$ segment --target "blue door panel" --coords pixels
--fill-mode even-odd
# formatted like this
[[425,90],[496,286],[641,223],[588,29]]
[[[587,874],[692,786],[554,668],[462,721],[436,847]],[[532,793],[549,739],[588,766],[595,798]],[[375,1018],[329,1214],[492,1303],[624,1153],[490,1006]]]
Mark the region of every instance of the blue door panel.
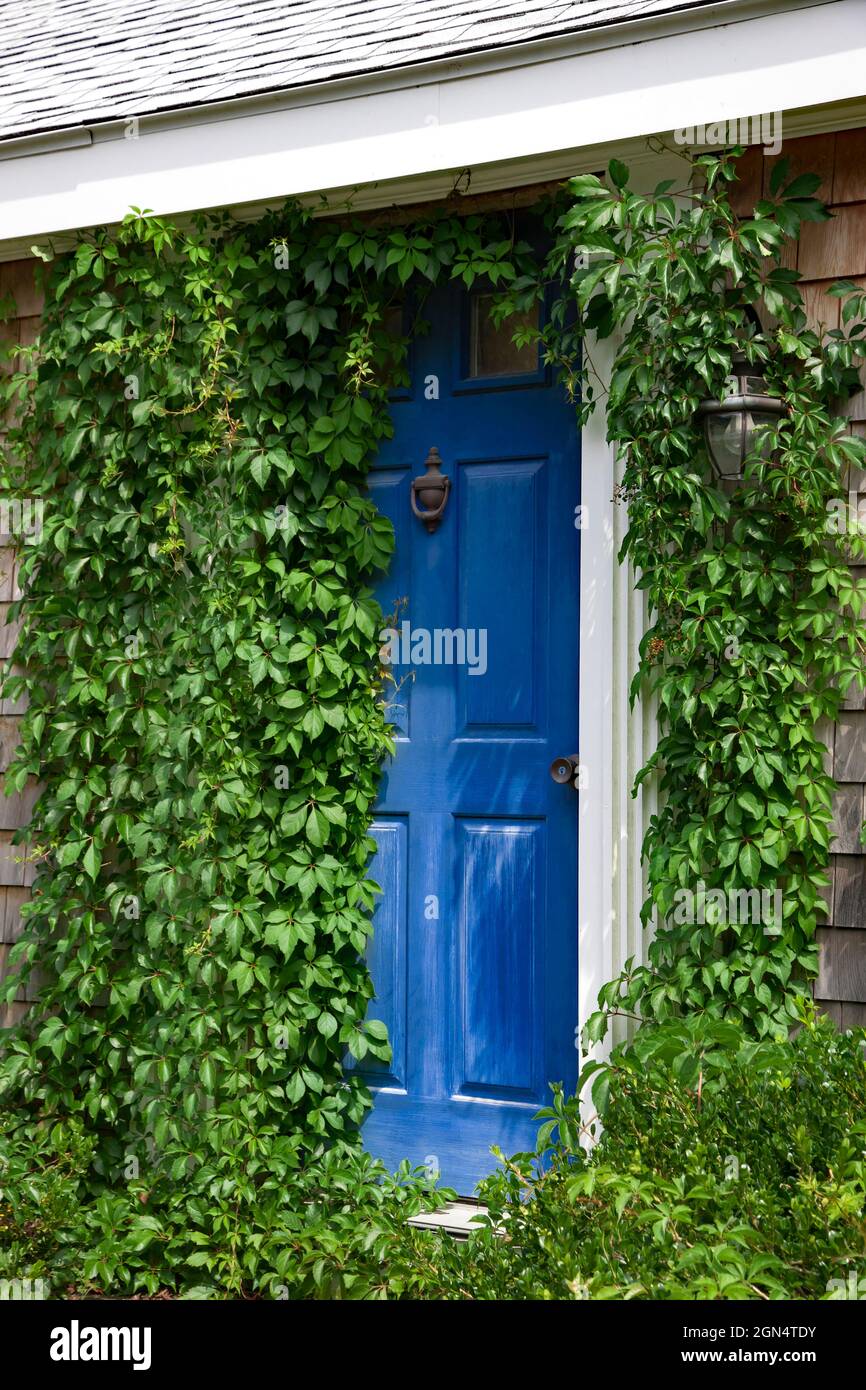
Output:
[[498,1166],[490,1151],[491,1144],[497,1144],[505,1154],[533,1151],[538,1126],[533,1117],[537,1107],[483,1100],[407,1098],[387,1090],[380,1090],[376,1096],[375,1108],[363,1127],[368,1150],[389,1163],[395,1154],[408,1159],[412,1166],[425,1168],[431,1177],[467,1196],[473,1193],[480,1178],[491,1173]]
[[388,1028],[392,1054],[390,1065],[373,1058],[366,1059],[356,1067],[369,1084],[405,1087],[406,1075],[407,989],[407,926],[406,921],[408,886],[408,826],[405,818],[379,819],[370,829],[377,846],[371,873],[382,890],[373,915],[373,931],[367,951],[367,961],[376,986],[376,997],[368,1011],[368,1018],[384,1021]]
[[463,627],[486,630],[486,672],[474,675],[466,665],[457,672],[462,721],[467,733],[475,726],[532,729],[537,725],[543,693],[538,687],[544,676],[538,646],[543,620],[543,577],[537,574],[538,533],[546,519],[546,460],[491,461],[458,464],[458,526],[459,620]]
[[[382,447],[371,475],[371,494],[395,527],[396,555],[377,592],[389,626],[445,632],[438,664],[394,665],[387,695],[389,716],[397,731],[396,755],[385,765],[373,835],[378,843],[370,873],[382,888],[368,960],[378,995],[370,1014],[387,1022],[395,1055],[389,1066],[359,1068],[374,1091],[374,1108],[364,1124],[365,1144],[393,1170],[404,1157],[467,1195],[495,1165],[490,1145],[514,1152],[534,1147],[536,1114],[553,1080],[574,1087],[577,1065],[577,795],[548,777],[553,757],[577,750],[579,533],[573,522],[580,498],[579,439],[573,409],[543,372],[507,379],[468,380],[462,332],[470,318],[463,293],[453,286],[432,295],[426,310],[433,331],[413,345],[413,388],[393,403],[394,437]],[[442,524],[432,535],[411,513],[409,487],[435,444],[452,489]],[[438,378],[439,398],[427,400],[421,383]]]
[[540,942],[534,918],[544,866],[544,822],[485,821],[459,818],[457,851],[460,874],[459,929],[459,1017],[455,1018],[459,1068],[455,1089],[459,1094],[537,1103],[542,1099],[543,1003],[538,957]]

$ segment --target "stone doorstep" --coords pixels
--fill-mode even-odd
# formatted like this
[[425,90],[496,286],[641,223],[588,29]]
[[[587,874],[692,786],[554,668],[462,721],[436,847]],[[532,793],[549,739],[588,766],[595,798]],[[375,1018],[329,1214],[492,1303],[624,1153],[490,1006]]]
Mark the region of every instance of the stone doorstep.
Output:
[[458,1239],[466,1239],[474,1228],[473,1217],[487,1215],[487,1208],[481,1203],[472,1199],[459,1199],[448,1203],[438,1211],[421,1213],[408,1219],[407,1224],[420,1229],[440,1230]]

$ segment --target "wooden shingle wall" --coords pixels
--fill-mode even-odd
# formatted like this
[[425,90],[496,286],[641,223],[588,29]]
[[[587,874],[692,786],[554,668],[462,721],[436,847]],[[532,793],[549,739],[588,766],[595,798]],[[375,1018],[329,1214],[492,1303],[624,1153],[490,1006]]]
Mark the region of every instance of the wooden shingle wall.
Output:
[[[35,786],[9,797],[2,793],[2,777],[18,741],[18,727],[25,705],[7,699],[0,702],[0,979],[4,973],[9,952],[20,931],[20,907],[28,896],[33,874],[31,865],[26,860],[26,847],[11,844],[13,830],[29,821],[36,794]],[[0,265],[0,301],[11,294],[17,307],[17,317],[0,326],[0,345],[12,347],[31,344],[36,338],[42,302],[34,284],[33,262],[24,260]],[[16,644],[16,626],[7,623],[9,605],[18,595],[14,551],[2,542],[9,537],[0,536],[0,663],[5,669]],[[0,1006],[0,1026],[7,1026],[18,1019],[26,1008],[26,1001],[22,998],[8,1006]],[[15,369],[18,359],[4,360],[0,371],[7,373]]]
[[[866,808],[866,694],[852,688],[838,723],[824,730],[829,769],[839,784],[834,803],[834,840],[826,925],[819,930],[820,968],[815,994],[840,1027],[866,1026],[866,848],[859,842]],[[818,194],[834,212],[831,222],[806,224],[785,263],[799,271],[807,315],[813,328],[829,330],[840,326],[840,302],[825,293],[834,280],[845,278],[866,287],[866,129],[855,129],[784,141],[780,157],[789,159],[789,179],[807,171],[822,176]],[[748,212],[762,193],[769,194],[768,181],[776,158],[764,158],[760,149],[750,149],[740,163],[741,184],[735,201],[739,211]],[[866,434],[866,392],[864,388],[846,404],[854,433]],[[866,496],[866,474],[853,468],[844,486]],[[862,578],[866,576],[866,567],[856,567]]]

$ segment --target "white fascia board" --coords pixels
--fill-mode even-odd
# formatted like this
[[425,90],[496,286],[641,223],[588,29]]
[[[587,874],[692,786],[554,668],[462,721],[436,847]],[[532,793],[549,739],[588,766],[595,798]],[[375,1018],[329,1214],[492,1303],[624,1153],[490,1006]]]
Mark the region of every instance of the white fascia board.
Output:
[[124,138],[123,123],[90,129],[91,144],[51,149],[52,140],[68,141],[68,132],[33,138],[35,153],[27,153],[27,141],[0,150],[0,246],[121,220],[132,205],[166,215],[202,209],[278,202],[288,196],[406,180],[469,167],[523,164],[700,123],[856,99],[865,93],[866,31],[863,0],[822,0],[765,13],[732,2],[717,9],[680,13],[678,32],[650,25],[630,29],[634,41],[617,45],[601,31],[545,46],[497,67],[488,54],[480,70],[458,61],[383,77],[377,90],[370,79],[299,92],[259,110],[254,102],[140,120],[137,139]]

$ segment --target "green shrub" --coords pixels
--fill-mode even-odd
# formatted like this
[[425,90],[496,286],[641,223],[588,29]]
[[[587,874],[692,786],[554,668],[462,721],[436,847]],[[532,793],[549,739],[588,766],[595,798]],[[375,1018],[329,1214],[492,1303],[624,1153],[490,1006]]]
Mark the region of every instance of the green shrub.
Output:
[[736,1027],[696,1019],[640,1032],[635,1043],[598,1070],[593,1090],[605,1111],[605,1131],[589,1155],[583,1150],[578,1105],[557,1092],[540,1135],[545,1169],[533,1178],[533,1155],[519,1155],[485,1186],[489,1215],[480,1232],[461,1245],[428,1233],[406,1241],[393,1270],[393,1289],[412,1287],[430,1299],[821,1299],[845,1296],[851,1270],[866,1283],[866,1071],[861,1034],[838,1035],[827,1020],[810,1018],[793,1042],[746,1042]]
[[362,1151],[332,1148],[299,1168],[274,1162],[272,1145],[267,1172],[229,1157],[200,1167],[182,1183],[161,1180],[152,1191],[133,1183],[128,1190],[107,1189],[88,1210],[80,1242],[76,1281],[80,1289],[171,1290],[184,1298],[261,1298],[272,1299],[383,1297],[387,1288],[388,1253],[410,1216],[443,1200],[406,1168],[393,1177]]
[[92,1155],[93,1143],[84,1136],[79,1125],[7,1125],[0,1135],[0,1279],[43,1278],[63,1268],[71,1254],[66,1244],[75,1238],[79,1211],[82,1179]]
[[290,1144],[264,1136],[265,1168],[252,1153],[218,1156],[180,1182],[149,1172],[97,1193],[81,1179],[88,1157],[79,1134],[62,1127],[16,1134],[0,1145],[0,1274],[48,1277],[53,1290],[172,1293],[185,1298],[368,1299],[819,1299],[848,1296],[852,1272],[866,1291],[866,1042],[862,1033],[837,1034],[827,1019],[808,1017],[792,1042],[751,1042],[733,1025],[697,1019],[640,1030],[634,1043],[584,1071],[605,1124],[599,1139],[597,1116],[582,1125],[578,1103],[557,1090],[539,1132],[539,1152],[508,1157],[481,1191],[490,1213],[467,1242],[409,1227],[406,1218],[444,1198],[406,1169],[392,1178],[365,1155],[339,1147],[299,1162]]
[[349,1146],[335,1147],[300,1161],[291,1142],[274,1135],[260,1136],[266,1165],[252,1152],[228,1152],[194,1168],[181,1183],[154,1166],[122,1183],[94,1184],[91,1168],[93,1145],[76,1127],[9,1125],[0,1136],[0,1279],[46,1279],[53,1296],[152,1295],[169,1293],[183,1298],[334,1298],[387,1296],[389,1260],[402,1239],[408,1216],[436,1206],[450,1194],[434,1192],[428,1180],[404,1168],[393,1177],[365,1153]]

